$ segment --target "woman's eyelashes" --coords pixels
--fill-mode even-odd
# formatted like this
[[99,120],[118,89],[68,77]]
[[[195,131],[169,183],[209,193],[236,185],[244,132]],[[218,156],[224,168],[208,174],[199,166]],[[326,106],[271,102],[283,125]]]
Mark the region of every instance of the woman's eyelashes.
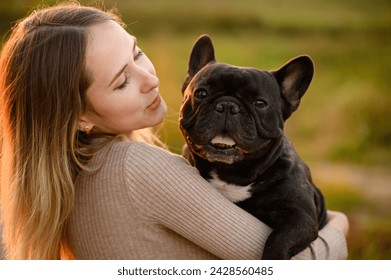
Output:
[[[116,88],[116,90],[122,90],[126,88],[129,83],[129,78],[130,78],[128,74],[124,74],[124,78],[125,76],[123,83]],[[134,61],[137,61],[143,54],[142,50],[138,48],[136,49],[136,53],[134,57]]]
[[136,53],[134,57],[134,61],[137,61],[143,54],[142,50],[139,48],[137,48],[136,51]]
[[127,74],[124,75],[125,78],[123,83],[116,88],[116,90],[122,90],[126,88],[129,83],[129,75]]

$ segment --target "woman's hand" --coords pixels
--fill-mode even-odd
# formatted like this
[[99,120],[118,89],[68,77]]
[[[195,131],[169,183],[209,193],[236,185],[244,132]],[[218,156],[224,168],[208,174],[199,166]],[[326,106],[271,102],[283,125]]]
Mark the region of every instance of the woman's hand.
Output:
[[349,222],[347,217],[344,213],[335,211],[327,210],[329,224],[335,227],[336,228],[346,237],[348,233],[349,229]]

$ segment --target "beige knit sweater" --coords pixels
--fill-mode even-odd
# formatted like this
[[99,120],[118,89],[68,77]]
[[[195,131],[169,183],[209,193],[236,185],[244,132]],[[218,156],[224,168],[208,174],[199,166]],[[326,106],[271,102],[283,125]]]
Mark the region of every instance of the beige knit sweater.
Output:
[[[135,142],[118,142],[102,151],[91,160],[90,166],[101,168],[92,174],[85,173],[77,180],[76,203],[69,225],[69,243],[77,259],[259,259],[271,229],[267,226],[223,197],[220,193],[198,174],[197,170],[181,157],[154,146]],[[308,248],[295,257],[299,259],[343,259],[347,257],[346,241],[342,234],[332,226],[328,225],[319,232],[319,238]]]
[[[213,187],[199,175],[197,170],[181,157],[159,148],[142,143],[119,142],[101,151],[90,163],[91,168],[101,167],[97,172],[82,174],[77,182],[76,204],[69,225],[69,243],[77,259],[256,259],[260,258],[266,240],[270,232],[270,228],[227,200]],[[345,259],[347,255],[346,241],[342,234],[332,226],[328,225],[319,232],[319,238],[308,248],[294,258],[298,259]],[[4,257],[4,249],[0,241],[0,260]]]

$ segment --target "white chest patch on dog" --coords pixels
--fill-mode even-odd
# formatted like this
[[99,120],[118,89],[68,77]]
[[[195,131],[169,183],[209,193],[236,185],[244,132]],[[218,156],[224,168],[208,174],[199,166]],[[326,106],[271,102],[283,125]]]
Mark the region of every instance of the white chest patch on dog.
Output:
[[212,178],[208,181],[221,192],[226,198],[235,203],[246,200],[247,199],[252,196],[251,195],[251,188],[252,184],[250,184],[246,186],[242,186],[231,184],[228,183],[219,179],[216,173],[212,172],[211,173]]

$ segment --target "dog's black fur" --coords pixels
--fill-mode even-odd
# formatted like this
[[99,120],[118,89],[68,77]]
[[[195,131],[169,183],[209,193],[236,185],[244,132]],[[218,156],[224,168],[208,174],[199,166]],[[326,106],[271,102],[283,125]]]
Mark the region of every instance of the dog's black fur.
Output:
[[230,198],[238,205],[270,226],[274,230],[266,241],[262,259],[289,259],[307,247],[318,235],[318,230],[326,224],[326,211],[323,196],[312,181],[309,168],[299,157],[283,132],[285,120],[298,108],[301,98],[309,86],[313,75],[313,62],[308,56],[301,56],[292,60],[276,71],[263,71],[252,68],[245,68],[216,62],[212,40],[205,34],[197,40],[192,50],[187,77],[183,85],[183,102],[180,114],[180,128],[186,140],[184,155],[192,164],[198,168],[202,176],[211,181],[247,187],[247,195],[237,198]]

